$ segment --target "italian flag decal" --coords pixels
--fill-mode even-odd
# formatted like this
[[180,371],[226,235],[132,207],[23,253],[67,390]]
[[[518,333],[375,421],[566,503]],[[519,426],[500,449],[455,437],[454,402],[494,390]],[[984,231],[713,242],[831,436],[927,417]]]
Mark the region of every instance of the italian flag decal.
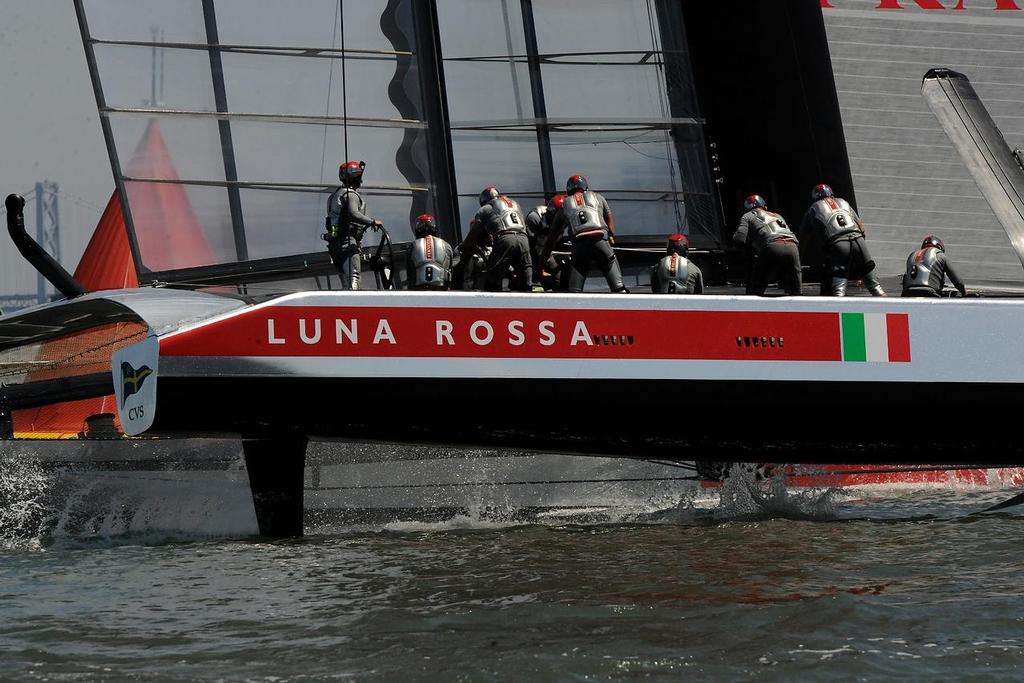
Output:
[[854,362],[907,363],[911,361],[909,333],[909,320],[907,314],[879,314],[841,313],[840,320],[843,362]]

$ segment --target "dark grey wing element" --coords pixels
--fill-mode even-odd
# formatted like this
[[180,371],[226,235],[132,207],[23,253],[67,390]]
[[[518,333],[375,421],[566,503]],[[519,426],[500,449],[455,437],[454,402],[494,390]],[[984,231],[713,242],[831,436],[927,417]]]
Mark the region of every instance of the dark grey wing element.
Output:
[[978,186],[1003,226],[1020,260],[1024,265],[1024,169],[1017,162],[1011,149],[966,76],[948,69],[932,69],[923,78],[922,93],[970,171]]

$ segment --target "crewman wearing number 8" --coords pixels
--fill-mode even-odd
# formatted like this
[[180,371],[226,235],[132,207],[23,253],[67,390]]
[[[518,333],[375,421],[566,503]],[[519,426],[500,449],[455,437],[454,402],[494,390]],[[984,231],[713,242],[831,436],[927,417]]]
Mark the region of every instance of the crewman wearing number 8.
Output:
[[564,230],[568,230],[572,245],[568,288],[570,292],[582,292],[591,264],[596,265],[607,281],[610,291],[617,293],[629,293],[623,282],[621,270],[612,246],[614,242],[614,220],[607,201],[603,196],[590,190],[587,179],[579,175],[574,175],[567,182],[565,199],[558,214],[553,219],[544,253],[546,259]]
[[407,285],[410,290],[449,290],[452,273],[453,251],[448,242],[438,236],[438,229],[434,217],[429,214],[422,214],[416,218],[413,230],[416,239],[410,246],[407,256]]
[[469,232],[458,249],[465,259],[477,245],[484,243],[488,235],[492,241],[492,250],[487,260],[485,290],[501,292],[504,280],[509,274],[510,267],[514,275],[511,279],[512,288],[530,292],[533,278],[531,257],[525,217],[519,203],[502,194],[494,187],[488,187],[482,191],[479,198],[480,208],[471,222]]
[[850,204],[844,199],[836,197],[831,187],[825,184],[819,184],[812,191],[813,203],[805,215],[800,230],[801,236],[815,232],[826,240],[831,271],[831,292],[833,296],[846,296],[848,279],[862,279],[871,296],[886,296],[876,273],[876,266],[866,246],[864,223]]

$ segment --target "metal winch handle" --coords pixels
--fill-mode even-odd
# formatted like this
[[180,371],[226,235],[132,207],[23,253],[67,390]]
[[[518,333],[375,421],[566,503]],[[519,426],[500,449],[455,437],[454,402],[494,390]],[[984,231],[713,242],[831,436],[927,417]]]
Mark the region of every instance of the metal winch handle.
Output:
[[[371,226],[372,230],[381,232],[382,236],[373,255],[370,259],[370,266],[374,273],[378,290],[392,290],[397,289],[395,278],[395,264],[393,244],[390,234],[384,226]],[[390,272],[385,265],[383,256],[385,245],[388,251],[388,262],[390,266]]]

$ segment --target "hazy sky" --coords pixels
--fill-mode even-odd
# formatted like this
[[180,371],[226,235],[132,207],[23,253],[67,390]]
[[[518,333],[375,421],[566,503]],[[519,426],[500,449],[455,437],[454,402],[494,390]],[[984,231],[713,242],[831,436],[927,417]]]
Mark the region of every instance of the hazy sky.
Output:
[[[114,186],[101,132],[74,9],[70,0],[3,0],[3,20],[0,27],[0,193],[25,192],[44,179],[58,182],[61,192],[97,206],[105,206]],[[64,266],[73,270],[99,215],[92,208],[62,200],[62,241]],[[34,272],[6,247],[0,249],[0,295],[35,291]]]

